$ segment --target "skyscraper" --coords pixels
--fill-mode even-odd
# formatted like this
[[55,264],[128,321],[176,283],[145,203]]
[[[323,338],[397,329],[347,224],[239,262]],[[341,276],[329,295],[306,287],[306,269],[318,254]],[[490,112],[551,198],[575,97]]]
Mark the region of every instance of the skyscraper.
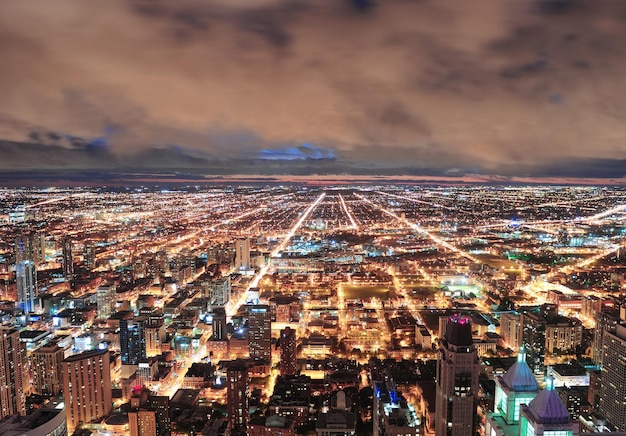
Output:
[[38,294],[37,285],[37,266],[42,256],[41,247],[35,242],[41,240],[35,233],[25,233],[15,238],[16,277],[18,304],[24,313],[34,312],[35,311]]
[[237,238],[235,248],[235,269],[239,270],[242,269],[251,269],[250,252],[250,239],[247,237],[240,237],[242,238]]
[[91,271],[96,265],[96,254],[95,247],[93,242],[86,242],[84,246],[84,250],[83,255],[86,268]]
[[267,363],[271,363],[271,311],[269,305],[255,305],[250,307],[248,312],[249,330],[249,353],[250,359],[263,361]]
[[296,362],[296,331],[287,326],[285,329],[281,330],[279,342],[280,350],[280,375],[283,376],[294,375],[297,369]]
[[215,308],[213,312],[212,324],[213,332],[212,336],[214,340],[223,341],[227,339],[227,322],[226,312],[224,308]]
[[162,354],[162,344],[165,339],[165,329],[163,319],[150,319],[144,326],[145,348],[145,357],[152,357]]
[[508,345],[514,350],[518,350],[521,344],[521,319],[520,313],[512,312],[501,313],[500,322],[500,329],[501,335]]
[[36,267],[45,262],[45,235],[32,232],[19,235],[15,240],[16,263],[26,260],[30,260],[34,262]]
[[57,395],[61,393],[62,389],[62,381],[59,377],[64,357],[64,350],[56,344],[53,345],[43,346],[33,351],[31,358],[31,366],[33,381],[33,389],[35,393],[45,395]]
[[88,423],[101,418],[109,413],[112,408],[112,393],[110,367],[110,356],[108,350],[95,350],[71,356],[62,362],[63,392],[65,403],[68,431],[70,435],[80,423]]
[[223,362],[227,369],[227,403],[228,419],[231,427],[245,430],[247,426],[249,418],[249,390],[248,367],[249,365],[247,361],[238,359],[233,361]]
[[0,419],[6,416],[15,414],[26,415],[26,385],[28,378],[26,360],[26,351],[24,345],[20,342],[19,331],[14,329],[0,328]]
[[69,281],[73,280],[74,270],[73,266],[72,247],[72,242],[70,236],[65,236],[62,241],[62,261],[64,278]]
[[471,324],[469,318],[463,316],[455,315],[448,319],[445,333],[440,346],[440,355],[437,368],[436,393],[435,426],[437,436],[470,436],[475,435],[478,386],[479,366],[477,351],[473,344]]
[[536,397],[526,405],[522,403],[520,413],[519,436],[541,436],[545,435],[556,436],[575,436],[579,434],[579,424],[570,420],[569,412],[554,389],[554,378],[548,377],[546,384],[546,389],[538,393]]
[[16,279],[18,303],[21,310],[25,313],[35,312],[37,305],[38,294],[37,283],[37,273],[34,260],[21,260],[16,265]]
[[232,287],[231,283],[230,276],[226,276],[218,279],[210,285],[210,293],[213,294],[209,296],[212,306],[222,307],[228,303],[230,299]]
[[606,417],[606,419],[620,431],[626,431],[626,407],[624,403],[626,396],[626,325],[622,324],[618,324],[612,332],[610,328],[604,331],[603,346],[603,361],[601,381],[601,390],[599,409],[600,413]]
[[523,346],[518,355],[517,362],[502,376],[496,376],[495,381],[496,386],[495,393],[494,410],[487,417],[485,434],[492,436],[502,436],[518,433],[521,408],[521,404],[528,404],[537,396],[539,389],[535,376],[526,361],[525,351]]
[[115,301],[116,297],[116,286],[112,284],[104,285],[98,287],[96,292],[97,314],[98,319],[106,319],[112,314]]
[[615,308],[606,308],[595,314],[596,329],[595,327],[593,338],[592,357],[594,362],[601,367],[603,366],[604,348],[604,337],[605,331],[614,331],[620,320],[619,315],[619,310]]
[[139,361],[146,358],[146,341],[144,329],[144,323],[146,320],[142,318],[128,319],[123,318],[119,320],[120,332],[120,347],[122,364],[133,365],[137,365]]
[[546,348],[546,319],[540,314],[528,312],[522,314],[521,320],[522,336],[522,344],[527,351],[527,362],[534,373],[540,375],[545,372],[545,365],[544,367]]

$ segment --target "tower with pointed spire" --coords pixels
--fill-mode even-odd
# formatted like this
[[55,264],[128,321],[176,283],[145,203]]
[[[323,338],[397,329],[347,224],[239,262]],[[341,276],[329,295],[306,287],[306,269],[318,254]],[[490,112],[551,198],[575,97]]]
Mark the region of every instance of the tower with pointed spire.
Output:
[[520,421],[519,436],[541,436],[545,435],[560,436],[577,436],[579,433],[579,423],[571,421],[569,413],[554,387],[554,378],[550,375],[546,381],[546,388],[542,391],[527,405],[522,405],[520,412]]
[[495,392],[494,411],[487,416],[486,427],[486,434],[491,436],[508,435],[512,434],[517,435],[519,426],[520,412],[522,404],[528,404],[536,397],[539,391],[539,387],[534,374],[526,361],[526,355],[525,348],[521,347],[516,361],[504,375],[496,377],[495,381],[496,387]]

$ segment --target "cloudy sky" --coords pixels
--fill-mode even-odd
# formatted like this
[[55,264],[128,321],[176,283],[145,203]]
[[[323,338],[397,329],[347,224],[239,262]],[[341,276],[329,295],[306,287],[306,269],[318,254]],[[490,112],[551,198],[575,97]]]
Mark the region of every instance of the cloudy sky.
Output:
[[0,10],[0,170],[67,169],[144,169],[193,168],[210,172],[319,172],[536,175],[540,176],[623,177],[626,173],[626,3],[622,0],[294,0],[104,0],[2,0]]

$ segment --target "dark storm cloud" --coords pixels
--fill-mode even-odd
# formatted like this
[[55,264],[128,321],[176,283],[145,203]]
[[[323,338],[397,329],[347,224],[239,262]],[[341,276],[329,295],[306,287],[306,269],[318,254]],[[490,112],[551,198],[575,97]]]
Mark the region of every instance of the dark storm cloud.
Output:
[[[107,1],[105,6],[77,0],[57,0],[53,7],[45,0],[7,0],[0,5],[0,69],[0,138],[48,143],[55,150],[106,146],[106,158],[100,156],[101,165],[114,167],[126,162],[164,167],[168,160],[187,167],[217,159],[227,167],[276,151],[276,156],[310,142],[333,152],[334,162],[316,162],[316,171],[361,168],[372,171],[447,169],[478,170],[488,173],[509,172],[511,168],[555,168],[559,162],[618,162],[626,156],[626,44],[626,4],[618,0],[471,1],[437,0],[342,1],[338,0],[253,0]],[[55,166],[30,150],[0,163],[2,168]],[[63,165],[90,166],[99,162],[87,151]],[[297,171],[313,167],[305,158]]]

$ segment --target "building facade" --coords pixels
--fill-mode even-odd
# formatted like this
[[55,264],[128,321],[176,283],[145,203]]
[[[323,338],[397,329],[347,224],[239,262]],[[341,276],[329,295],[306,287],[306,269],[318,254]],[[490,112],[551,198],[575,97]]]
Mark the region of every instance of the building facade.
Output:
[[43,346],[33,351],[31,355],[31,368],[33,383],[33,391],[38,394],[45,395],[59,395],[62,391],[62,381],[59,376],[64,358],[64,349],[55,344],[53,345]]
[[599,412],[607,419],[609,423],[616,427],[618,431],[626,431],[626,405],[625,401],[626,395],[626,325],[620,324],[615,327],[614,331],[605,330],[603,344],[603,364],[602,368]]
[[65,403],[68,432],[72,432],[81,424],[85,424],[101,418],[110,413],[112,409],[112,393],[110,367],[110,356],[108,350],[90,351],[71,356],[62,362],[63,392]]
[[120,319],[119,323],[120,329],[120,347],[122,364],[131,365],[137,365],[140,360],[146,360],[146,341],[144,329],[144,324],[146,320],[141,318],[135,318],[133,319]]
[[97,317],[100,319],[106,319],[112,314],[116,298],[116,286],[111,284],[107,285],[103,285],[98,287],[96,292],[97,310]]
[[546,384],[546,389],[538,393],[537,396],[527,405],[522,403],[520,413],[519,436],[577,436],[579,433],[579,426],[578,422],[572,422],[568,411],[555,390],[552,378],[548,377]]
[[72,245],[71,237],[67,236],[62,239],[62,260],[63,272],[65,279],[69,281],[73,280],[74,272],[73,260]]
[[512,349],[516,351],[521,347],[521,314],[514,312],[501,313],[500,320],[500,334],[508,346]]
[[280,342],[280,362],[279,367],[281,376],[288,376],[295,375],[297,370],[296,359],[296,331],[287,326],[285,329],[281,330],[279,342]]
[[445,331],[445,335],[441,341],[437,369],[436,392],[436,420],[435,427],[437,436],[474,436],[476,429],[476,420],[478,387],[479,365],[478,353],[473,345],[471,321],[467,317],[455,315],[448,319]]
[[241,237],[236,240],[235,247],[235,270],[248,270],[251,268],[250,253],[250,239],[247,237]]
[[20,342],[19,330],[14,329],[2,328],[0,331],[0,419],[6,416],[19,414],[20,415],[26,415],[26,397],[28,382],[26,351],[23,343]]
[[35,262],[32,260],[22,260],[16,264],[16,279],[18,303],[21,310],[25,313],[35,312],[37,308],[38,304],[37,273]]
[[269,305],[255,305],[250,307],[248,312],[249,330],[249,357],[254,360],[261,360],[267,362],[271,362],[271,311]]
[[601,367],[603,365],[604,347],[603,343],[605,330],[614,331],[620,321],[618,308],[607,308],[596,313],[595,317],[596,327],[594,331],[592,351],[592,358],[594,362],[597,365]]
[[496,389],[495,387],[494,410],[487,417],[485,434],[489,436],[506,436],[519,433],[519,423],[522,404],[528,404],[536,397],[539,391],[539,387],[534,374],[526,362],[525,348],[521,347],[517,360],[513,365],[504,375],[495,377]]
[[236,360],[234,361],[225,362],[227,373],[227,407],[229,423],[232,428],[246,429],[249,421],[249,382],[248,371],[249,365],[247,361],[243,360]]

